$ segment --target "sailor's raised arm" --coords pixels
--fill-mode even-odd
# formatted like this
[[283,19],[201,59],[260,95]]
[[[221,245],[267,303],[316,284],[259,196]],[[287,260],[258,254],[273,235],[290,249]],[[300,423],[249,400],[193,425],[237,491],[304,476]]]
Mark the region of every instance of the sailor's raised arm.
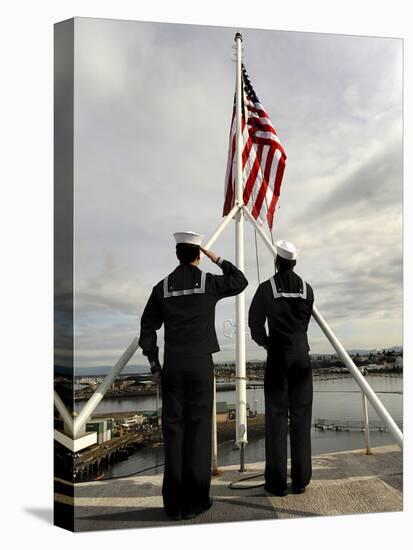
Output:
[[163,311],[154,287],[141,317],[141,328],[139,340],[139,345],[142,349],[143,353],[148,359],[151,366],[151,372],[154,373],[161,370],[161,366],[159,360],[159,349],[157,345],[157,336],[156,331],[161,328],[163,321]]
[[267,349],[269,338],[266,331],[265,324],[267,318],[264,298],[262,294],[262,287],[259,286],[254,296],[249,309],[248,323],[250,330],[252,339],[259,345]]
[[223,275],[212,275],[211,278],[213,286],[213,290],[218,299],[234,296],[242,292],[247,287],[248,282],[244,274],[237,267],[227,260],[223,259],[212,252],[204,249],[201,246],[201,251],[213,262],[220,266],[223,272]]

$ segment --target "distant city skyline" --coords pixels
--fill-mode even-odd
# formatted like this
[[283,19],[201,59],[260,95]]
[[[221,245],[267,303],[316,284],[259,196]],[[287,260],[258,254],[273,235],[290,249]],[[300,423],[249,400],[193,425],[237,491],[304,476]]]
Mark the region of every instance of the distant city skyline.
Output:
[[[402,345],[402,41],[397,39],[155,23],[75,18],[75,368],[113,364],[139,330],[139,318],[153,285],[176,267],[172,232],[186,229],[202,232],[206,241],[221,221],[227,149],[235,81],[235,66],[231,59],[235,31],[243,33],[246,66],[256,91],[274,123],[287,154],[287,163],[273,236],[293,241],[300,250],[297,270],[314,288],[317,307],[346,348],[383,348]],[[219,302],[215,321],[222,351],[213,356],[216,362],[234,360],[235,341],[223,336],[223,321],[234,318],[234,299]],[[247,308],[258,283],[253,230],[246,224],[246,275],[250,282],[246,292]],[[312,353],[333,353],[332,348],[313,320],[308,334]],[[231,224],[212,249],[234,262],[234,231]],[[273,261],[260,241],[258,245],[261,281],[272,275]],[[264,358],[264,353],[247,337],[247,360]],[[221,271],[205,259],[200,268],[217,273]],[[138,354],[130,362],[145,365],[145,358]]]
[[[96,365],[92,367],[77,367],[78,371],[75,376],[89,376],[101,374],[106,374],[112,369],[113,365]],[[391,346],[388,348],[378,348],[347,350],[350,356],[353,356],[358,354],[367,356],[372,353],[380,353],[388,351],[398,353],[403,352],[403,346]],[[137,372],[141,373],[150,371],[146,360],[138,364],[133,357],[126,367],[122,371],[120,375],[121,376],[127,373]],[[324,357],[331,356],[339,357],[334,350],[330,352],[310,352],[311,357],[324,356]],[[261,362],[265,361],[265,357],[251,357],[247,359],[247,363]],[[214,363],[217,365],[228,363],[235,363],[235,358],[219,361],[214,359]],[[61,367],[57,366],[57,373]],[[71,373],[71,367],[67,367]]]

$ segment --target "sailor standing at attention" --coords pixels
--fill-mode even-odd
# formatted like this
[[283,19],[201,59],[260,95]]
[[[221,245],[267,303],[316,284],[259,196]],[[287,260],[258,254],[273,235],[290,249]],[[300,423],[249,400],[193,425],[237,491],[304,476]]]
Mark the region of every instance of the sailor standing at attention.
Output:
[[[202,236],[192,232],[173,233],[176,241],[176,254],[179,261],[178,267],[154,287],[141,318],[141,328],[139,344],[150,363],[155,383],[161,382],[162,404],[162,425],[164,444],[165,462],[162,492],[165,511],[172,519],[189,519],[210,508],[213,503],[209,496],[211,475],[211,443],[213,391],[213,368],[212,353],[220,350],[215,330],[215,306],[219,299],[237,295],[245,289],[248,283],[244,275],[230,262],[201,247]],[[223,275],[208,274],[199,269],[200,250],[223,270]],[[164,362],[162,370],[159,360],[156,331],[164,324]]]
[[[252,339],[267,350],[267,359],[264,381],[265,409],[265,440],[266,454],[265,477],[265,490],[278,496],[285,496],[287,492],[287,448],[288,418],[290,435],[292,489],[294,493],[303,493],[311,478],[312,473],[311,456],[311,425],[313,389],[307,330],[312,311],[314,297],[312,288],[294,272],[298,251],[292,243],[282,240],[276,242],[276,274],[268,280],[260,284],[253,298],[249,311],[249,324]],[[268,324],[268,335],[265,326],[266,320]]]

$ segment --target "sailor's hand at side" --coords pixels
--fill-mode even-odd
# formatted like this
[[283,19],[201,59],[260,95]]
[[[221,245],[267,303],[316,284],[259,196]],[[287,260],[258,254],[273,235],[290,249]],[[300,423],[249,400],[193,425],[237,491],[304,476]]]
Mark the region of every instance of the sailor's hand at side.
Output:
[[152,377],[152,380],[154,384],[159,385],[161,382],[161,371],[158,371],[154,373]]
[[201,247],[200,246],[200,250],[214,263],[216,263],[219,258],[219,256],[218,256],[211,251],[205,249]]

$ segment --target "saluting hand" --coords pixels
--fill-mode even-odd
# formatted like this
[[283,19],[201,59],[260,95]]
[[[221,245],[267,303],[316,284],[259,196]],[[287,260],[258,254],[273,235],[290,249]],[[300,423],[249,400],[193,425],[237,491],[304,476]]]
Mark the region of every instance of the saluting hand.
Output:
[[214,263],[216,263],[219,258],[219,256],[218,256],[211,251],[205,249],[201,247],[200,246],[200,250]]

